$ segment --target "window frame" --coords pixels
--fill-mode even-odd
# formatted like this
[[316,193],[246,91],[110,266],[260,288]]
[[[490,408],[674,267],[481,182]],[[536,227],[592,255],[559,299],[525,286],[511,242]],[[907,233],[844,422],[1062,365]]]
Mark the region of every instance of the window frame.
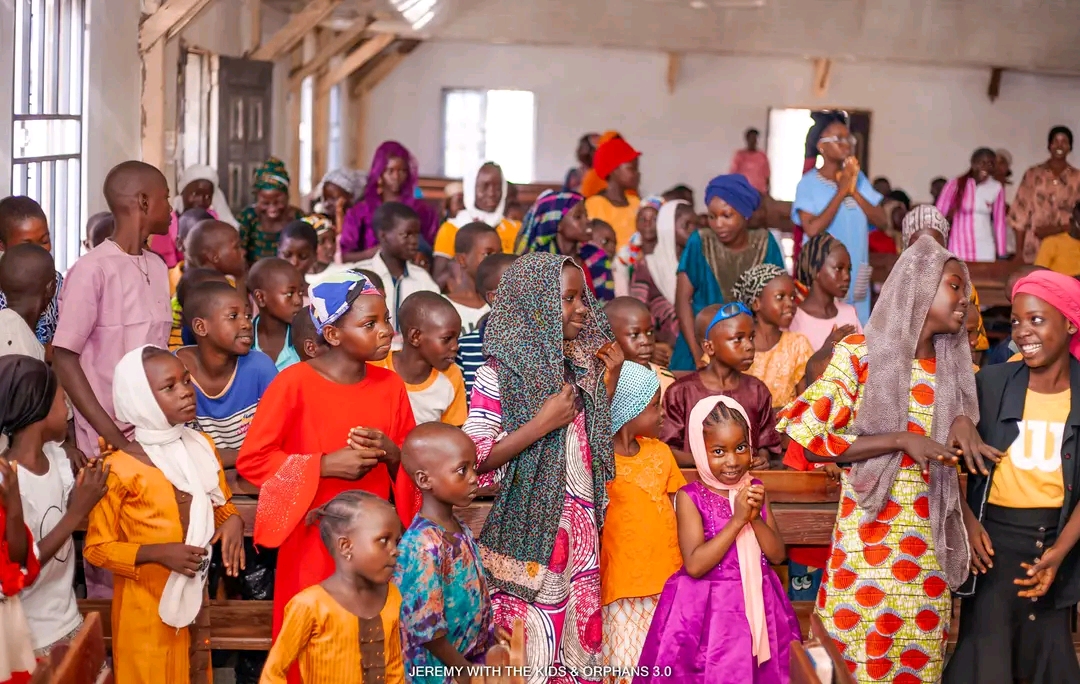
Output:
[[[481,95],[480,117],[486,121],[489,93],[493,91],[516,91],[529,93],[532,98],[532,166],[528,180],[521,181],[506,179],[511,182],[524,184],[536,182],[536,165],[537,157],[536,153],[538,120],[537,111],[537,95],[536,91],[520,88],[504,88],[453,86],[446,86],[440,89],[439,150],[439,172],[441,176],[449,178],[446,162],[447,158],[447,138],[448,128],[447,123],[448,99],[451,94],[458,93],[466,93],[477,94]],[[481,143],[486,147],[487,137],[486,128],[481,131]],[[486,148],[479,152],[481,158],[486,157]]]

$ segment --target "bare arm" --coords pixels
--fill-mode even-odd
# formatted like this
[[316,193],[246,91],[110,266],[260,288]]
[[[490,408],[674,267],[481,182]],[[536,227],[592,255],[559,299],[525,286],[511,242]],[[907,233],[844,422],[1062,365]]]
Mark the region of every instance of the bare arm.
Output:
[[497,469],[514,458],[532,444],[552,431],[540,418],[539,414],[513,433],[508,433],[505,437],[494,444],[488,457],[485,461],[477,466],[477,473],[483,474]]
[[676,496],[676,507],[679,544],[687,574],[695,578],[702,577],[718,564],[734,543],[743,523],[732,518],[716,536],[706,542],[700,513],[687,494],[680,490]]
[[97,433],[110,445],[118,449],[123,449],[129,441],[114,421],[103,408],[93,391],[80,364],[80,355],[61,347],[55,347],[54,367],[63,386],[75,407],[87,420]]
[[807,460],[813,463],[853,463],[902,450],[905,439],[912,433],[902,432],[891,432],[878,435],[866,435],[858,437],[843,453],[833,459],[821,457],[808,450],[804,451]]
[[759,515],[753,520],[752,525],[760,547],[771,564],[780,564],[786,560],[786,547],[780,536],[775,519],[766,494],[764,508],[767,514],[767,522]]
[[677,276],[677,283],[675,307],[679,328],[690,350],[696,368],[703,354],[694,330],[694,314],[691,301],[694,293],[694,287],[686,273],[679,272]]
[[447,292],[448,284],[453,275],[452,261],[443,256],[435,255],[433,261],[432,275],[437,284],[442,291]]
[[883,228],[889,226],[889,221],[882,202],[877,205],[873,205],[867,200],[856,190],[852,196],[871,224],[879,228]]

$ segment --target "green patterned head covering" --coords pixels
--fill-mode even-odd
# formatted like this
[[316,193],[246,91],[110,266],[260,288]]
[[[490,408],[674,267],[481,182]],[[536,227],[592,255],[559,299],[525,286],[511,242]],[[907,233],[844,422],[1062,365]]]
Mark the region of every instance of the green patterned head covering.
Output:
[[274,190],[287,193],[289,189],[290,178],[283,161],[272,156],[255,170],[253,182],[253,188],[255,192],[270,190]]

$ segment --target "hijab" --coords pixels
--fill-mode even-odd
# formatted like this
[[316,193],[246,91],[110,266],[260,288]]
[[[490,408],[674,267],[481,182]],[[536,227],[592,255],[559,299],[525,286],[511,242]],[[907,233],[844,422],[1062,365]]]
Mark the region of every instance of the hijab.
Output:
[[612,433],[616,432],[643,412],[660,389],[659,377],[652,368],[635,362],[627,361],[622,365],[616,389],[611,401]]
[[578,204],[584,201],[584,196],[574,192],[557,192],[545,189],[538,197],[524,218],[521,229],[515,240],[515,253],[520,254],[533,250],[539,240],[556,234],[561,220]]
[[1073,335],[1069,347],[1070,352],[1075,358],[1080,359],[1080,281],[1073,277],[1047,270],[1039,270],[1019,279],[1013,287],[1012,298],[1019,294],[1030,294],[1046,302],[1063,314],[1068,321],[1078,328],[1078,333]]
[[684,200],[674,200],[664,203],[659,210],[657,220],[657,244],[653,252],[645,257],[652,280],[665,299],[674,305],[679,259],[675,230],[676,214],[680,205],[690,205]]
[[[466,173],[463,179],[463,197],[465,208],[450,222],[459,228],[476,221],[482,222],[496,229],[503,220],[508,190],[508,182],[500,166],[492,161],[482,161],[470,173]],[[500,200],[494,211],[488,212],[476,208],[476,192],[478,175],[482,169],[487,166],[493,167],[499,170],[502,181]]]
[[217,172],[211,167],[206,165],[192,165],[185,169],[177,183],[177,192],[172,199],[172,205],[178,216],[184,212],[184,207],[182,193],[191,183],[202,180],[209,182],[214,186],[211,207],[217,215],[218,220],[222,221],[236,228],[239,224],[232,213],[224,194],[221,189]]
[[289,190],[290,178],[284,163],[275,157],[271,157],[256,169],[253,181],[253,190],[256,194],[260,191],[279,191],[287,194]]
[[207,577],[211,547],[210,542],[215,530],[214,507],[225,505],[226,500],[220,485],[221,466],[213,447],[205,436],[183,425],[170,425],[159,405],[148,380],[143,359],[144,350],[153,346],[145,344],[125,354],[116,367],[113,384],[113,396],[116,419],[134,425],[134,439],[144,450],[152,463],[176,489],[191,495],[188,530],[184,541],[187,545],[206,548],[207,554],[195,577],[191,578],[174,571],[170,573],[158,606],[158,614],[165,624],[178,629],[191,625],[201,607],[203,591]]
[[343,167],[326,172],[316,189],[315,196],[322,198],[325,184],[330,183],[343,189],[351,195],[354,202],[360,199],[365,187],[368,177],[363,171]]

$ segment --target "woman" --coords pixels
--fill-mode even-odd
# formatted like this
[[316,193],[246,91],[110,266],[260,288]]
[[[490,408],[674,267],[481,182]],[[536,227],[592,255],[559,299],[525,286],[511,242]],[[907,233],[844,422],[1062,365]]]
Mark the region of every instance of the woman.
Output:
[[[828,575],[819,592],[816,609],[858,682],[939,682],[944,661],[945,633],[951,610],[951,593],[968,577],[969,551],[961,508],[956,449],[946,448],[974,430],[979,410],[964,323],[969,293],[967,267],[933,240],[922,238],[900,256],[884,287],[864,335],[852,335],[837,344],[827,369],[818,380],[782,412],[777,429],[805,448],[811,459],[854,464],[844,479]],[[964,447],[987,449],[976,436],[964,439]]]
[[316,198],[313,209],[316,213],[323,214],[333,219],[338,232],[343,225],[345,216],[362,193],[368,177],[365,172],[347,168],[340,168],[327,172],[319,184],[314,194]]
[[450,264],[455,255],[454,241],[458,230],[469,223],[481,222],[493,227],[498,233],[505,253],[511,253],[522,224],[505,216],[505,210],[508,199],[508,184],[500,166],[492,161],[484,161],[471,173],[467,173],[463,181],[463,196],[465,208],[453,218],[442,224],[434,241],[434,274],[437,282],[444,283],[449,276]]
[[378,241],[372,222],[375,212],[384,202],[393,201],[402,203],[413,209],[420,217],[422,241],[433,244],[437,226],[437,214],[427,203],[414,196],[418,180],[418,166],[415,158],[400,142],[386,141],[377,148],[372,161],[363,194],[352,208],[346,213],[340,236],[340,249],[345,263],[351,263],[371,258],[378,249]]
[[888,219],[882,206],[882,195],[875,190],[860,169],[857,159],[853,156],[855,141],[842,115],[834,113],[822,130],[816,146],[823,159],[821,168],[807,172],[797,186],[796,197],[792,205],[792,220],[809,238],[826,231],[842,242],[849,252],[853,269],[852,285],[847,300],[855,306],[861,321],[865,324],[870,314],[870,291],[871,269],[869,263],[869,225],[887,226]]
[[991,262],[1005,257],[1007,250],[1007,222],[1004,187],[991,176],[996,160],[996,153],[988,148],[979,148],[972,154],[970,169],[964,174],[947,182],[936,202],[936,207],[948,220],[952,227],[948,248],[964,261]]
[[634,271],[644,255],[653,251],[656,246],[658,213],[664,202],[661,196],[651,196],[642,200],[637,213],[635,233],[631,237],[628,244],[619,249],[613,258],[613,271],[616,297],[629,295],[630,280]]
[[670,200],[663,205],[658,214],[656,224],[656,238],[651,248],[648,242],[643,243],[644,258],[638,263],[631,276],[630,295],[642,301],[649,307],[652,320],[656,345],[666,346],[666,356],[669,361],[679,333],[678,320],[675,310],[676,287],[679,259],[693,228],[696,216],[691,205],[683,200]]
[[265,162],[256,170],[253,188],[255,203],[243,209],[238,217],[241,245],[249,265],[263,258],[276,257],[280,232],[289,222],[302,218],[303,214],[300,209],[289,205],[289,188],[290,178],[282,161],[272,157]]
[[594,171],[607,184],[602,192],[587,198],[586,208],[591,218],[605,221],[614,228],[618,249],[626,246],[635,231],[639,205],[638,189],[640,182],[639,161],[640,153],[619,136],[599,145],[594,157]]
[[[606,485],[615,475],[608,390],[604,382],[605,370],[617,379],[621,364],[599,359],[611,348],[606,317],[584,284],[583,274],[569,257],[528,253],[509,266],[503,275],[485,331],[484,350],[490,360],[477,372],[470,415],[463,428],[477,444],[479,471],[498,473],[502,483],[479,539],[486,570],[489,574],[495,623],[507,627],[518,617],[525,621],[528,663],[535,671],[529,682],[562,684],[600,680],[597,666],[601,664],[601,624],[599,562],[599,531],[607,502]],[[575,668],[578,674],[547,672],[539,668],[561,668]]]
[[614,298],[614,284],[611,271],[611,260],[602,249],[591,243],[592,231],[585,208],[584,198],[576,193],[562,192],[558,193],[548,190],[539,196],[525,218],[521,232],[526,238],[525,251],[569,256],[584,270],[587,286],[599,300],[609,301]]
[[172,205],[174,210],[168,234],[151,236],[149,248],[162,257],[170,270],[183,260],[182,246],[177,241],[179,216],[189,209],[198,208],[206,210],[210,215],[235,227],[238,225],[219,186],[217,172],[207,165],[194,165],[185,169],[177,184],[179,191],[172,199]]
[[704,307],[731,300],[734,283],[745,270],[759,263],[770,263],[784,268],[783,255],[775,238],[765,229],[748,229],[748,220],[760,204],[760,195],[742,175],[718,175],[711,180],[706,190],[709,226],[698,230],[690,236],[679,262],[675,307],[681,334],[676,344],[670,367],[674,371],[694,371],[702,357],[702,350],[694,332],[694,318]]

